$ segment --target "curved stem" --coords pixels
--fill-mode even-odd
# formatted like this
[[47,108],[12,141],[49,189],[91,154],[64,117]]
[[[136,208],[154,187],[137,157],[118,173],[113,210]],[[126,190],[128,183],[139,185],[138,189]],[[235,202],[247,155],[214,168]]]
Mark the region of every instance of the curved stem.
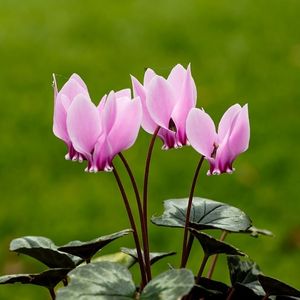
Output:
[[144,251],[145,261],[148,279],[150,282],[151,278],[151,268],[150,264],[149,247],[148,226],[148,214],[147,210],[148,196],[148,181],[150,166],[151,158],[154,145],[157,135],[160,129],[160,126],[158,126],[153,134],[149,147],[146,161],[144,177],[143,196],[143,216],[145,228],[145,232],[146,236],[145,241],[146,242]]
[[54,300],[56,299],[56,295],[54,289],[53,288],[49,288],[49,292],[51,296],[51,299]]
[[[217,254],[213,256],[213,260],[207,275],[208,280],[209,279],[211,279],[213,273],[218,259],[218,254]],[[219,240],[220,242],[224,241],[228,233],[225,229],[224,231],[223,229],[222,234]]]
[[199,284],[201,277],[203,273],[204,269],[209,257],[210,256],[206,254],[205,253],[199,270],[198,273],[196,281],[197,284]]
[[144,251],[145,254],[145,250],[147,243],[147,238],[145,226],[145,222],[143,216],[143,212],[141,200],[137,184],[134,176],[128,163],[126,159],[122,153],[120,153],[118,154],[124,165],[132,184],[134,191],[138,208],[139,213],[139,217],[142,231],[143,247]]
[[[190,215],[192,204],[193,197],[196,184],[199,173],[200,170],[204,160],[204,156],[201,156],[201,158],[199,162],[195,171],[194,177],[193,179],[189,197],[187,209],[186,213],[186,217],[185,224],[183,242],[182,249],[181,268],[183,268],[186,266],[187,260],[187,245],[188,231],[188,227],[190,219]],[[192,239],[191,242],[192,244]]]
[[230,291],[227,298],[225,299],[227,300],[231,300],[232,297],[235,291],[236,290],[232,287],[230,290]]
[[139,264],[142,280],[142,289],[146,284],[147,280],[146,278],[144,261],[141,250],[139,239],[137,232],[137,230],[133,216],[127,196],[123,185],[114,165],[112,165],[113,169],[113,173],[115,177],[122,196],[125,206],[130,223],[133,231],[133,235],[137,251],[138,258]]

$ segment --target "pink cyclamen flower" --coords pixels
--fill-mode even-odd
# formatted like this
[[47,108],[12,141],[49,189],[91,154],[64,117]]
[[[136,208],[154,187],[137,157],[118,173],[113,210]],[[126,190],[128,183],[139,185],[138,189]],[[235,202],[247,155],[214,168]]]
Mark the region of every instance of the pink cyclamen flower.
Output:
[[68,110],[66,123],[67,127],[67,131],[73,146],[75,150],[79,153],[89,162],[86,171],[93,172],[103,171],[112,171],[112,161],[115,156],[122,151],[127,149],[132,146],[136,139],[138,134],[142,118],[142,109],[140,99],[138,98],[131,99],[131,93],[129,88],[118,92],[110,92],[108,96],[105,95],[101,100],[98,106],[93,103],[87,94],[80,94],[75,97]]
[[58,90],[55,75],[53,75],[54,97],[54,108],[53,127],[53,131],[56,136],[65,142],[68,148],[68,152],[65,157],[66,159],[77,160],[81,161],[84,159],[74,148],[68,133],[66,124],[67,114],[69,108],[75,97],[81,94],[87,96],[89,95],[88,90],[85,84],[81,78],[77,74],[73,74],[60,90],[59,92]]
[[239,104],[235,104],[226,111],[220,121],[217,132],[214,123],[210,116],[201,109],[193,108],[190,112],[187,119],[187,136],[190,143],[196,151],[203,155],[210,162],[210,170],[208,171],[208,175],[218,175],[222,173],[232,173],[234,170],[232,166],[233,162],[239,154],[247,150],[249,145],[250,133],[250,129],[248,111],[248,106],[247,104],[242,107]]
[[191,74],[190,64],[186,70],[182,65],[178,64],[171,71],[167,79],[156,74],[153,70],[148,68],[145,73],[143,85],[132,75],[132,82],[134,95],[140,97],[143,109],[143,115],[142,126],[144,130],[151,134],[153,134],[158,126],[162,127],[160,128],[158,135],[164,143],[163,149],[177,148],[187,144],[186,129],[186,119],[191,108],[195,107],[197,95],[195,84]]

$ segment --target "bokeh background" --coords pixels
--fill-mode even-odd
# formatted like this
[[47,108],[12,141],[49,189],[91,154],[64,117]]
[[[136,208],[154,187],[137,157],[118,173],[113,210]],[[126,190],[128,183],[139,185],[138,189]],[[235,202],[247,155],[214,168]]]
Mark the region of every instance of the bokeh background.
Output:
[[[251,147],[235,162],[236,172],[231,176],[206,177],[207,163],[202,170],[197,187],[196,195],[222,201],[239,207],[250,215],[256,226],[272,230],[277,237],[255,239],[248,236],[232,235],[227,239],[259,263],[264,272],[299,288],[300,242],[299,160],[300,56],[300,2],[296,0],[234,0],[230,1],[166,0],[65,1],[13,0],[0,0],[0,81],[1,99],[0,196],[1,200],[0,219],[0,274],[42,271],[45,267],[24,256],[18,257],[8,251],[10,239],[26,235],[45,235],[60,245],[74,239],[87,240],[129,227],[125,211],[113,175],[108,173],[90,174],[83,173],[84,165],[64,161],[65,145],[52,134],[53,95],[51,74],[56,72],[60,88],[73,72],[80,74],[87,84],[95,103],[112,88],[116,90],[130,86],[130,73],[142,80],[145,67],[150,67],[165,76],[176,63],[191,64],[198,90],[198,106],[206,109],[217,122],[225,110],[233,103],[249,103],[251,123]],[[199,157],[192,148],[163,152],[159,141],[155,147],[150,179],[149,211],[152,215],[161,213],[163,199],[187,196],[195,167]],[[183,232],[150,225],[152,251],[180,250]],[[142,130],[135,146],[125,153],[141,185],[147,147],[150,137]],[[47,291],[37,287],[15,285],[0,287],[0,299],[48,299]],[[132,239],[127,237],[106,248],[105,253],[117,251],[120,246],[133,247]],[[214,278],[228,281],[225,259],[220,259]],[[195,247],[189,267],[196,271],[199,265],[200,247]],[[160,262],[153,273],[165,270],[168,262],[178,265],[179,256]],[[116,158],[115,163],[126,183],[127,179],[120,162]],[[128,192],[134,204],[133,192],[128,187]]]

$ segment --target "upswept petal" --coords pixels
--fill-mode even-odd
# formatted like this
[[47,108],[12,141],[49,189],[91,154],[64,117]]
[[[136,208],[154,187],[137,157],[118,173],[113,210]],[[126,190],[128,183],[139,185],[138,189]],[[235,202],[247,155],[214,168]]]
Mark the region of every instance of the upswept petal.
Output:
[[70,79],[74,80],[86,90],[87,90],[87,87],[85,83],[79,75],[75,73],[73,73],[70,78]]
[[56,136],[68,144],[70,141],[66,126],[66,118],[67,116],[66,111],[62,102],[63,101],[56,101],[54,109],[53,122],[53,132],[55,136]]
[[157,75],[151,68],[147,68],[144,75],[144,79],[143,84],[146,89],[148,89],[151,82],[153,78],[157,76]]
[[[172,118],[176,126],[178,139],[181,144],[186,144],[186,119],[190,110],[195,107],[196,103],[195,84],[191,74],[190,66],[188,66],[187,70],[183,69],[185,72],[184,77],[180,78],[182,81],[182,85],[180,94],[180,98],[177,103],[172,114]],[[181,66],[180,70],[184,67]]]
[[243,106],[233,122],[230,132],[228,140],[229,147],[232,153],[233,159],[238,155],[243,152],[244,152],[248,149],[250,137],[250,128],[248,110],[248,106],[247,104]]
[[238,104],[234,104],[224,113],[219,123],[218,128],[218,135],[220,140],[223,140],[230,130],[231,130],[232,124],[235,118],[240,111],[241,110],[241,106]]
[[97,107],[100,114],[102,114],[102,112],[104,109],[107,98],[107,97],[106,93],[101,99],[99,102],[98,106]]
[[169,125],[172,113],[176,104],[176,94],[175,96],[173,90],[167,80],[160,76],[156,76],[151,82],[149,88],[146,92],[146,102],[151,118],[160,126],[166,129],[169,129]]
[[198,152],[206,157],[211,157],[214,150],[214,145],[217,140],[217,135],[214,123],[210,116],[202,110],[197,108],[192,108],[187,118],[186,129],[188,139],[190,143]]
[[187,71],[181,64],[177,64],[171,71],[167,79],[167,80],[174,89],[175,91],[176,89],[176,94],[181,95],[181,93],[186,76]]
[[142,84],[133,76],[131,76],[133,91],[134,97],[139,97],[142,105],[143,116],[142,121],[142,126],[145,131],[151,134],[154,133],[155,130],[157,126],[156,124],[151,117],[148,110],[146,103],[146,95],[145,90]]
[[128,87],[127,89],[123,89],[116,92],[115,93],[116,98],[126,97],[131,98],[131,91]]
[[67,116],[67,128],[72,144],[76,151],[82,154],[89,160],[91,159],[91,154],[95,145],[95,144],[101,133],[101,122],[98,110],[96,106],[92,102],[86,95],[81,94],[76,96],[69,108]]
[[106,133],[107,134],[109,133],[115,121],[116,117],[116,95],[114,91],[111,91],[108,95],[104,104],[102,118],[101,118],[103,129]]
[[138,134],[142,119],[142,109],[141,102],[139,98],[135,98],[132,100],[129,98],[118,98],[116,104],[116,118],[114,123],[107,137],[108,143],[110,145],[112,154],[113,156],[124,150],[125,150],[132,146],[136,139]]
[[67,82],[66,82],[58,93],[57,97],[64,94],[65,95],[72,101],[78,94],[81,94],[88,95],[88,90],[85,84],[78,74],[73,74]]

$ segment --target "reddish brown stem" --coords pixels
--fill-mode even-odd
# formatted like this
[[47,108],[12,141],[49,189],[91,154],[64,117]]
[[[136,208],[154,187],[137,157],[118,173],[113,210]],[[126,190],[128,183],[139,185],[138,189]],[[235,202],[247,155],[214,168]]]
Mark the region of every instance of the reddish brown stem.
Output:
[[[211,279],[217,262],[218,258],[218,254],[214,255],[213,258],[212,263],[208,272],[207,277],[209,279]],[[220,238],[219,241],[224,241],[228,233],[227,231],[223,230]]]
[[[181,268],[183,268],[186,266],[187,260],[187,250],[188,229],[192,204],[194,192],[197,180],[199,173],[200,170],[204,160],[204,156],[201,156],[201,158],[199,162],[195,171],[194,177],[193,179],[189,197],[187,209],[186,213],[186,217],[184,230],[184,234],[182,248]],[[192,239],[191,242],[192,244]]]
[[144,252],[146,268],[148,280],[150,281],[152,276],[151,275],[150,257],[149,254],[149,246],[148,225],[148,213],[147,209],[148,201],[148,182],[150,166],[151,158],[154,145],[157,135],[160,129],[160,126],[158,126],[153,134],[149,147],[146,161],[144,177],[143,202],[143,218],[144,220],[146,237],[145,242],[146,242]]
[[142,282],[142,289],[146,284],[147,280],[146,278],[145,267],[142,253],[136,226],[135,223],[131,209],[125,190],[118,173],[113,165],[113,173],[115,177],[122,196],[125,206],[130,223],[133,231],[133,235],[137,252],[139,265],[141,274]]

